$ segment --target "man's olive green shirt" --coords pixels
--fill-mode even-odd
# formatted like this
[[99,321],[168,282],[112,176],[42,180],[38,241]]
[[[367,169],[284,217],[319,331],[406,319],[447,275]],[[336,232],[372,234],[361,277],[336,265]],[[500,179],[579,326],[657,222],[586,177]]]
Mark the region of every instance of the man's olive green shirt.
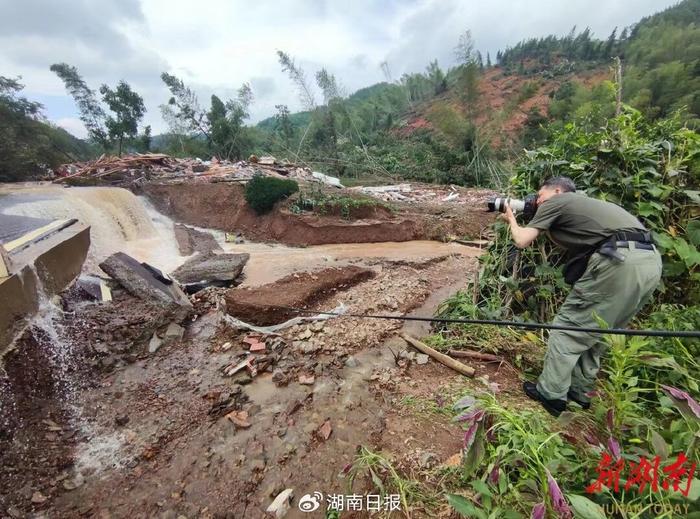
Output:
[[568,250],[572,255],[588,250],[619,231],[636,231],[645,230],[643,224],[636,218],[621,207],[613,203],[591,198],[579,193],[566,192],[552,196],[550,199],[538,206],[535,217],[525,226],[547,232],[552,240],[561,247]]

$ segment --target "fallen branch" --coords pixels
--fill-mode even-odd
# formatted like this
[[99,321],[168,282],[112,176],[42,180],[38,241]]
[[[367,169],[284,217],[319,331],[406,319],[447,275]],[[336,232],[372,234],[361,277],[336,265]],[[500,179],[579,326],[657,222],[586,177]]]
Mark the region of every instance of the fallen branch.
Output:
[[405,340],[412,346],[450,368],[466,376],[472,377],[475,372],[474,368],[466,365],[444,354],[439,352],[416,339],[405,333],[401,333],[401,337]]
[[484,361],[485,362],[504,362],[503,358],[499,356],[491,354],[471,351],[467,350],[449,350],[448,353],[450,356],[460,358],[467,358]]

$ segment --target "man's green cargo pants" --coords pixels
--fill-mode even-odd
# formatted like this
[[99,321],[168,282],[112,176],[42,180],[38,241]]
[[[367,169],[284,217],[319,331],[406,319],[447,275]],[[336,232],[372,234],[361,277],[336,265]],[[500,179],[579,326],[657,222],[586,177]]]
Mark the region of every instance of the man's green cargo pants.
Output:
[[[554,324],[585,327],[600,327],[593,313],[604,320],[610,328],[624,328],[651,297],[660,280],[662,264],[658,251],[635,248],[635,242],[629,242],[629,248],[617,248],[626,259],[623,263],[594,252],[583,276],[577,281],[554,319]],[[588,402],[590,398],[585,394],[593,390],[601,359],[606,347],[601,334],[572,331],[551,330],[542,373],[538,380],[537,389],[544,398],[566,400],[569,390],[578,401]]]

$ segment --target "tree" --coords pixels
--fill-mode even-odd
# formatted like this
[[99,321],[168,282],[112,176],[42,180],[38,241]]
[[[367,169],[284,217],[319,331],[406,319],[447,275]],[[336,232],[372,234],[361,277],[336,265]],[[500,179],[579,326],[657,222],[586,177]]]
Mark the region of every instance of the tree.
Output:
[[290,113],[287,105],[276,105],[275,108],[277,112],[275,116],[275,132],[279,135],[283,142],[286,150],[289,150],[291,146],[291,142],[294,132],[294,128],[289,117]]
[[113,90],[105,84],[101,85],[100,92],[103,96],[103,100],[107,105],[114,116],[106,116],[105,123],[110,139],[118,141],[118,153],[121,157],[124,137],[134,138],[138,132],[138,124],[141,120],[146,110],[141,96],[132,90],[128,83],[122,80],[117,85],[116,89]]
[[52,64],[50,70],[57,74],[64,83],[66,88],[77,104],[80,115],[80,119],[86,127],[90,139],[100,144],[105,150],[109,147],[108,132],[105,126],[105,113],[100,104],[96,96],[94,91],[89,88],[78,72],[76,68],[65,63]]
[[487,68],[491,68],[492,66],[491,57],[490,59],[490,54],[487,50],[487,57],[486,66]]
[[182,80],[173,75],[163,72],[160,77],[169,89],[172,95],[167,104],[160,107],[166,121],[179,123],[170,128],[174,130],[177,125],[189,132],[198,132],[204,135],[208,141],[212,141],[206,123],[206,113],[200,106],[196,94],[189,88],[185,86]]
[[29,180],[46,174],[47,168],[53,168],[64,162],[85,159],[91,151],[85,143],[77,139],[64,130],[50,125],[44,118],[41,104],[27,99],[19,94],[24,87],[19,80],[0,76],[0,158],[0,182]]
[[253,99],[252,90],[246,82],[240,87],[236,100],[229,100],[225,103],[216,95],[211,96],[211,108],[207,114],[208,130],[213,150],[220,156],[229,159],[240,160],[244,154],[244,149],[247,144],[245,136],[244,120],[249,117],[248,109]]
[[324,104],[328,105],[332,101],[344,97],[334,75],[328,73],[327,69],[323,68],[316,73],[316,78],[318,86],[322,90],[324,98]]
[[145,126],[143,135],[141,137],[141,141],[142,147],[145,152],[149,152],[151,147],[152,139],[152,134],[151,125]]
[[426,70],[427,76],[431,84],[435,95],[439,95],[447,90],[447,84],[446,77],[444,73],[439,66],[437,59],[430,63]]

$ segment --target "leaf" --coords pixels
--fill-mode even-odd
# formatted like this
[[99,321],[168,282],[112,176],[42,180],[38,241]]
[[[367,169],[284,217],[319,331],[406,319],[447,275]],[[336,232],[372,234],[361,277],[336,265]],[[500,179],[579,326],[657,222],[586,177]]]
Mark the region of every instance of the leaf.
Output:
[[696,246],[700,246],[700,220],[693,220],[688,223],[686,229],[686,234],[689,240],[692,244]]
[[573,509],[576,519],[605,519],[606,517],[601,507],[589,499],[583,496],[572,494],[566,494],[569,500]]
[[473,489],[480,494],[490,497],[494,497],[491,491],[488,487],[483,481],[479,480],[475,480],[471,482],[471,484]]
[[486,513],[482,510],[476,507],[466,498],[460,495],[447,493],[446,495],[448,502],[454,509],[459,514],[464,517],[471,518],[475,517],[481,519],[487,519]]
[[693,203],[700,204],[700,191],[692,190],[684,190],[684,192]]
[[467,409],[473,405],[476,401],[475,398],[470,395],[467,395],[458,400],[453,406],[453,410],[462,410]]
[[660,456],[662,460],[667,460],[669,452],[668,450],[668,446],[662,436],[656,431],[652,431],[651,436],[651,443],[655,453]]

